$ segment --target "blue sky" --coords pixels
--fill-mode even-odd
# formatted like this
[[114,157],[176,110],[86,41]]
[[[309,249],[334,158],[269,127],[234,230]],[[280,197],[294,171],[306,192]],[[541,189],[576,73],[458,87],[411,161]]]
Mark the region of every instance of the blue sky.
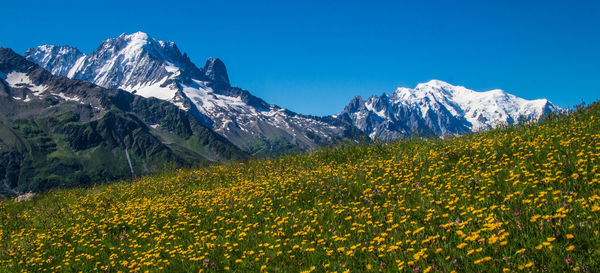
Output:
[[418,83],[438,79],[480,91],[498,88],[528,99],[546,98],[563,107],[600,100],[600,1],[305,1],[106,1],[2,1],[2,15],[0,19],[0,46],[9,47],[22,54],[28,48],[43,44],[72,45],[89,54],[105,39],[140,30],[162,40],[174,41],[200,67],[208,57],[219,57],[226,63],[232,84],[248,90],[267,101],[305,114],[324,115],[340,112],[355,94],[367,97],[374,94],[389,93],[399,86],[413,87]]

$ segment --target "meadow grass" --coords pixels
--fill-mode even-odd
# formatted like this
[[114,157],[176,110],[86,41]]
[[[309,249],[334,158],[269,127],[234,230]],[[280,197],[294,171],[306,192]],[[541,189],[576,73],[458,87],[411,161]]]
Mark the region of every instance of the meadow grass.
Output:
[[0,272],[214,272],[218,271],[251,272],[392,272],[403,271],[426,272],[529,272],[600,271],[600,172],[600,104],[596,103],[569,115],[549,117],[539,124],[531,123],[443,140],[414,140],[383,144],[358,144],[301,155],[191,170],[177,170],[143,178],[85,189],[54,190],[26,202],[0,201]]

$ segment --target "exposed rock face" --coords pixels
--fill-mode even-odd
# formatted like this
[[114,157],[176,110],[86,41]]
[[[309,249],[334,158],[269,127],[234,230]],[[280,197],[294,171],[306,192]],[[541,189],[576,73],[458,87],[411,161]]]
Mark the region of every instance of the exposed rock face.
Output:
[[225,65],[221,60],[217,58],[216,59],[210,58],[206,62],[204,68],[203,67],[204,74],[208,79],[210,81],[216,83],[221,83],[226,85],[230,85],[229,79]]
[[34,197],[35,197],[35,193],[29,192],[18,196],[14,198],[14,202],[22,202],[30,200]]

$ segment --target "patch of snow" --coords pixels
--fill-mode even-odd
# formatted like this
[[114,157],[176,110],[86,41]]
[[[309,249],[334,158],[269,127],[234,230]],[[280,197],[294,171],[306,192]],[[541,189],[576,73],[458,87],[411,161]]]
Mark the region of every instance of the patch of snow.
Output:
[[365,103],[365,107],[368,108],[366,109],[374,113],[378,116],[384,118],[386,118],[385,111],[385,109],[378,111],[376,111],[373,107],[372,102],[368,102],[370,103]]
[[197,108],[201,112],[209,116],[213,116],[215,111],[219,109],[244,108],[249,108],[249,106],[244,103],[240,97],[232,97],[214,93],[212,88],[206,86],[205,82],[194,80],[194,84],[190,85],[183,85],[183,92]]
[[165,68],[166,71],[170,73],[174,73],[175,75],[176,76],[180,74],[180,68],[169,62],[167,62]]
[[179,101],[171,101],[171,103],[178,107],[178,108],[183,110],[186,111],[190,109],[186,107],[183,102]]
[[45,85],[36,86],[34,85],[35,86],[30,86],[29,88],[32,92],[33,94],[37,96],[39,95],[47,89],[48,87]]
[[233,123],[232,120],[226,120],[222,125],[220,129],[220,130],[227,129],[225,130],[230,130],[230,127],[229,129],[228,125]]
[[152,97],[167,101],[172,100],[175,96],[178,90],[173,86],[169,85],[164,87],[160,86],[168,79],[166,77],[158,83],[148,85],[142,84],[135,86],[124,86],[120,87],[120,88],[131,92],[135,90],[137,95],[148,98],[148,97]]
[[79,98],[75,97],[70,97],[66,95],[63,93],[57,93],[56,95],[67,101],[75,101],[79,102],[80,100]]
[[67,74],[67,77],[72,78],[73,78],[76,72],[80,70],[85,63],[86,59],[88,56],[84,54],[83,56],[76,60],[74,64],[70,69]]
[[6,82],[12,87],[17,87],[20,85],[32,85],[32,82],[26,73],[18,72],[10,72],[6,77]]
[[43,85],[34,85],[30,78],[29,77],[26,73],[18,72],[11,72],[6,76],[5,80],[11,87],[16,88],[25,87],[32,91],[35,95],[38,95],[47,89],[47,86]]

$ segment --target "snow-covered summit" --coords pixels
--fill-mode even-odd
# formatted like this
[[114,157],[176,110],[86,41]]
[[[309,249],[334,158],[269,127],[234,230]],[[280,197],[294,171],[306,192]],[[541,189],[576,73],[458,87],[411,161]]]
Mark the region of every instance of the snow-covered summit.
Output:
[[399,87],[391,95],[373,96],[361,103],[362,98],[354,98],[349,105],[338,117],[351,122],[374,138],[381,138],[390,139],[413,134],[430,134],[443,135],[456,134],[493,128],[500,124],[514,124],[523,118],[538,120],[544,115],[561,109],[545,99],[531,100],[520,98],[499,89],[482,92],[478,92],[461,86],[456,86],[440,80],[432,80],[425,83],[420,83],[414,88]]
[[147,33],[141,31],[137,31],[137,32],[130,34],[123,33],[118,37],[120,38],[124,38],[132,40],[147,40],[150,38]]
[[[208,79],[201,70],[192,63],[186,54],[182,54],[174,42],[167,42],[154,38],[143,32],[136,32],[131,34],[124,33],[117,37],[105,40],[95,51],[87,55],[72,47],[68,47],[69,51],[65,50],[48,50],[49,46],[42,46],[28,50],[25,54],[26,58],[37,63],[44,68],[55,74],[91,82],[104,87],[124,89],[145,97],[153,97],[177,103],[181,108],[185,108],[183,95],[178,92],[181,88],[175,82],[180,81],[188,81],[192,78],[203,80]],[[68,53],[73,52],[79,53],[73,57],[74,53]]]

